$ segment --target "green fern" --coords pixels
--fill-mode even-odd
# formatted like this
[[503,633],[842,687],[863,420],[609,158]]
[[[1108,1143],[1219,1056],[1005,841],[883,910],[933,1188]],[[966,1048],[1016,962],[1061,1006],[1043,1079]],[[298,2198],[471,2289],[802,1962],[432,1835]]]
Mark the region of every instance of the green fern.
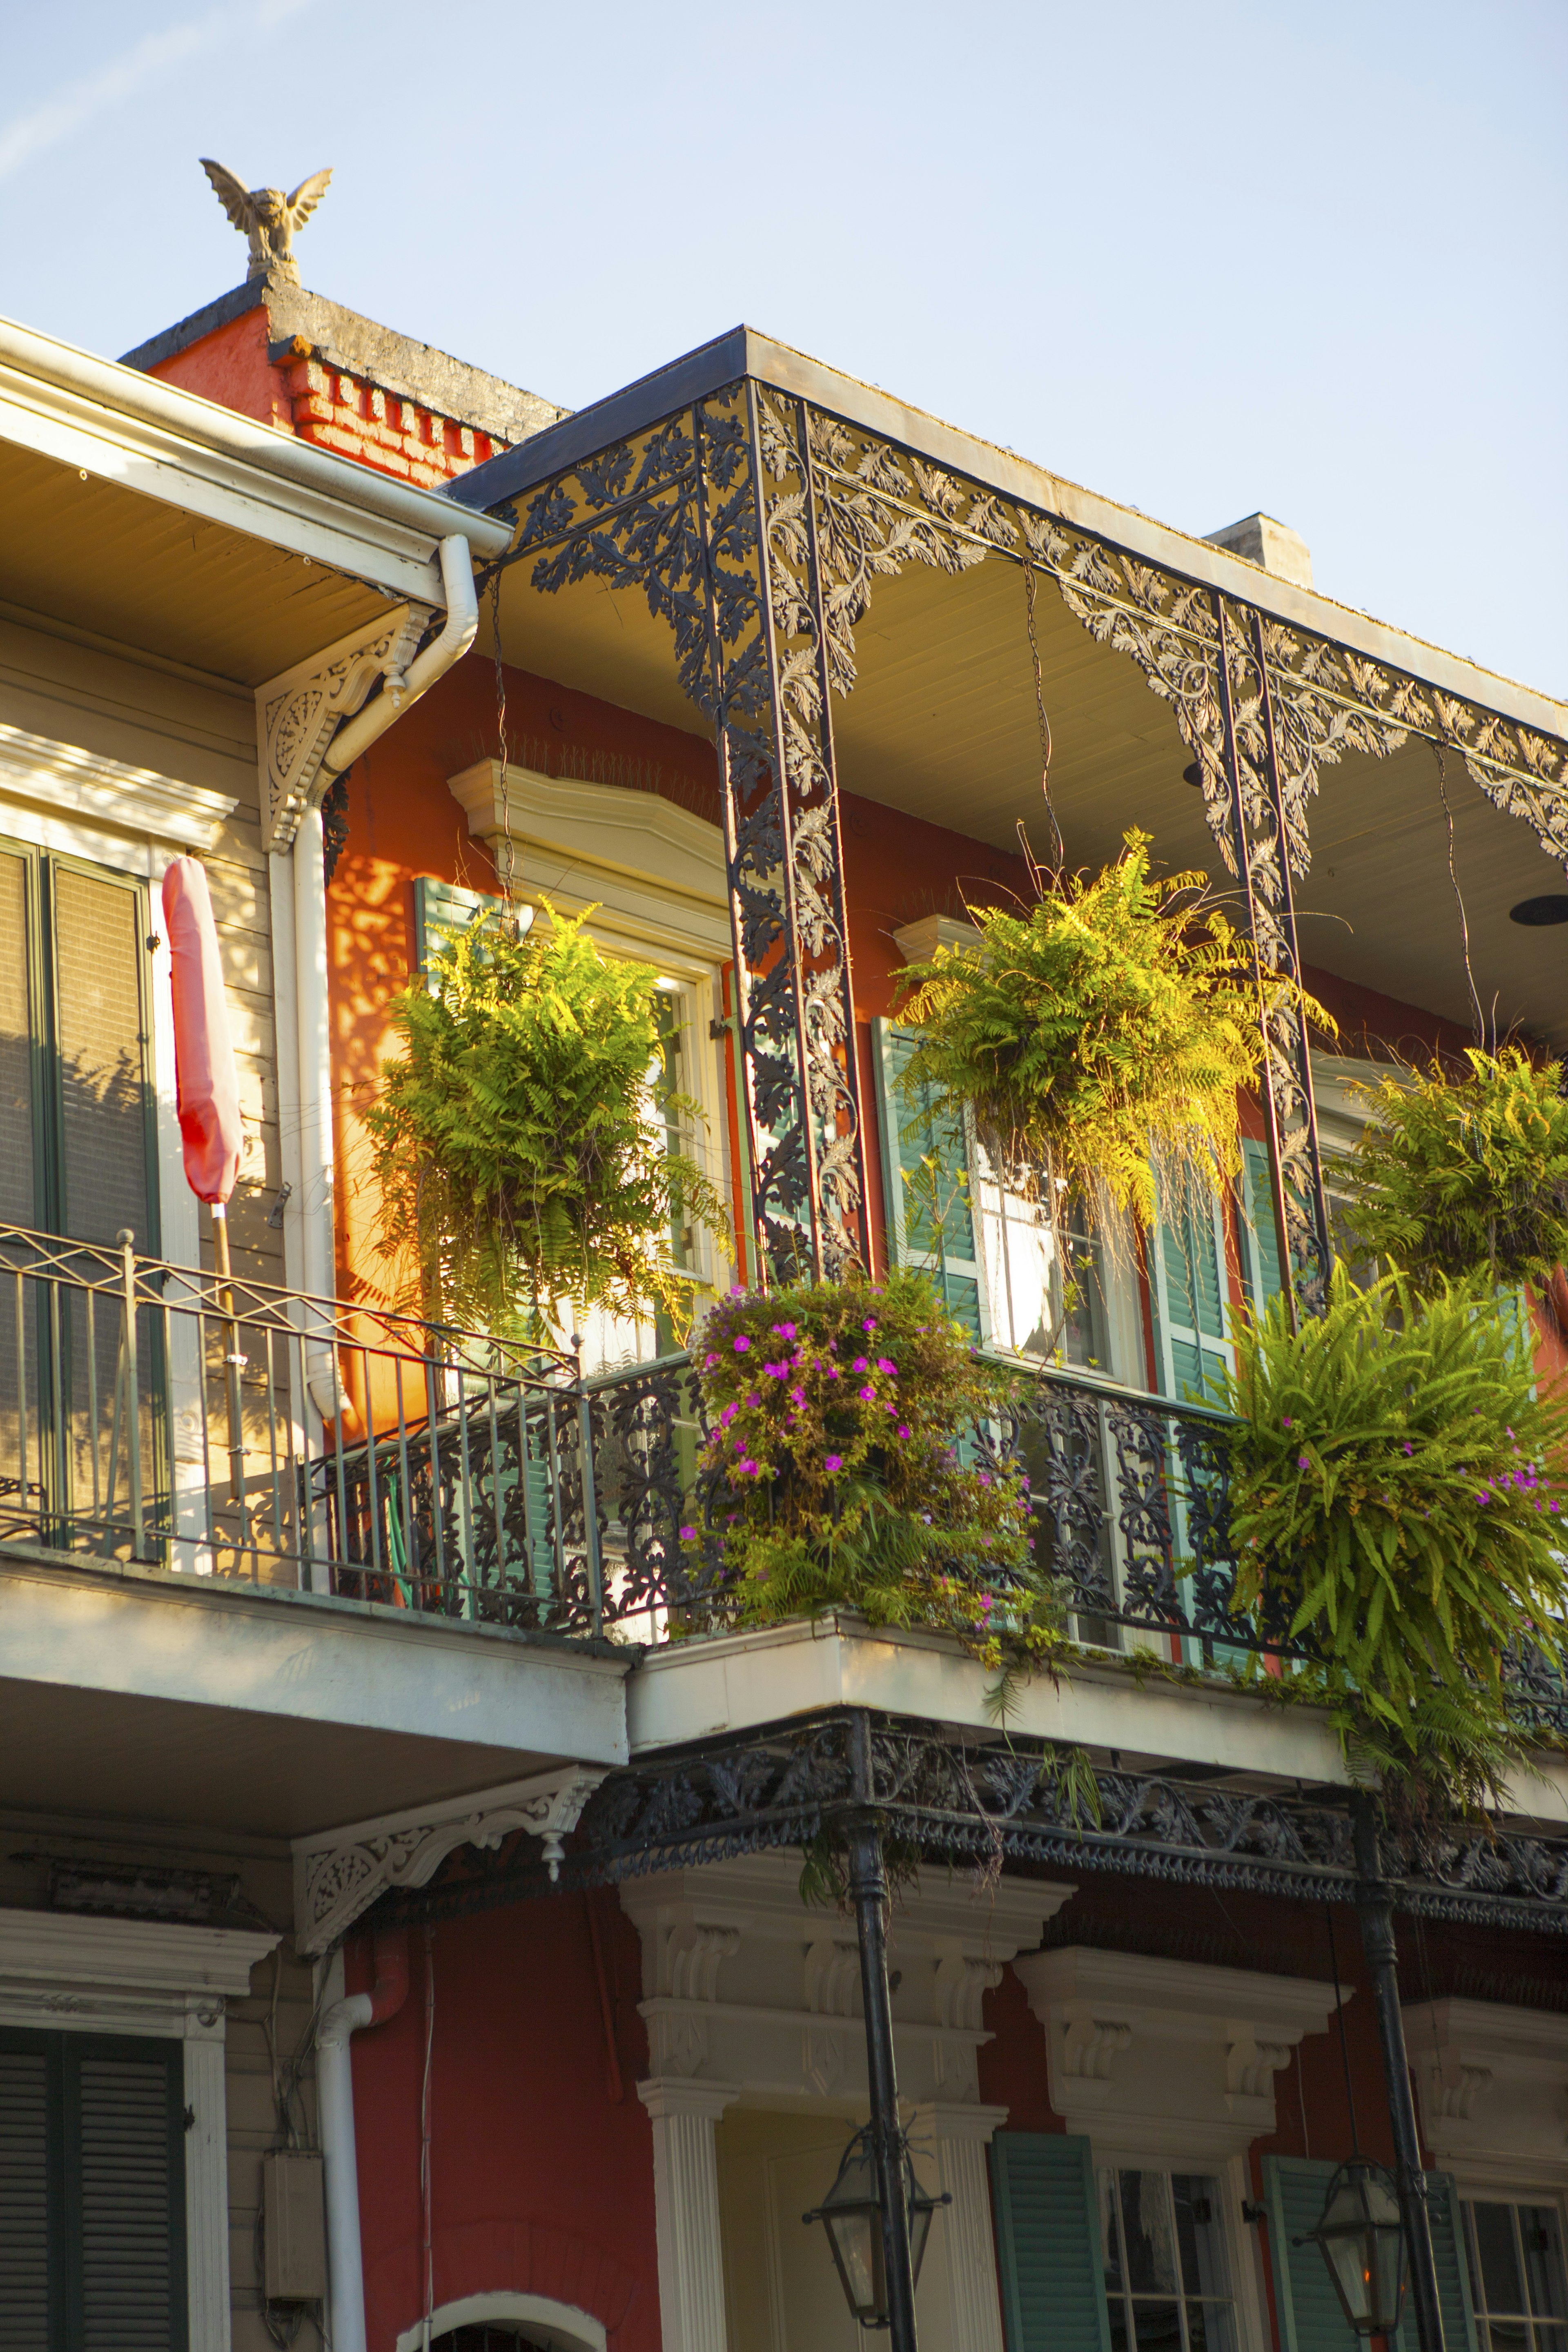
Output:
[[[973,950],[942,947],[902,973],[903,1013],[920,1031],[900,1082],[911,1096],[927,1088],[940,1116],[957,1126],[968,1112],[988,1160],[1010,1187],[1034,1198],[1046,1191],[1053,1214],[1076,1196],[1104,1223],[1107,1212],[1130,1212],[1146,1230],[1155,1223],[1157,1168],[1170,1201],[1194,1181],[1214,1192],[1237,1176],[1240,1163],[1238,1091],[1255,1085],[1264,1054],[1259,1009],[1295,991],[1277,974],[1258,975],[1251,947],[1206,896],[1204,874],[1150,875],[1148,836],[1130,831],[1122,856],[1095,877],[1066,877],[1024,915],[991,906],[968,909],[980,937]],[[1323,1009],[1302,998],[1315,1024],[1332,1031]]]
[[1559,1389],[1540,1390],[1486,1284],[1437,1283],[1425,1297],[1397,1273],[1362,1290],[1342,1266],[1335,1269],[1325,1313],[1292,1333],[1284,1299],[1239,1327],[1226,1400],[1241,1423],[1231,1443],[1231,1528],[1238,1562],[1235,1606],[1245,1613],[1259,1606],[1265,1580],[1291,1601],[1290,1634],[1310,1636],[1322,1654],[1311,1676],[1331,1706],[1347,1752],[1388,1776],[1442,1780],[1467,1807],[1495,1794],[1524,1746],[1510,1716],[1504,1662],[1531,1644],[1560,1673],[1568,1668],[1568,1565],[1563,1557],[1568,1408]]
[[434,954],[429,981],[416,980],[391,1008],[404,1051],[383,1066],[381,1095],[367,1113],[381,1199],[381,1250],[417,1263],[428,1311],[510,1338],[542,1338],[563,1307],[636,1315],[656,1303],[686,1319],[691,1288],[669,1263],[672,1223],[693,1219],[721,1235],[728,1230],[722,1196],[688,1156],[668,1151],[665,1120],[700,1117],[697,1104],[661,1087],[658,974],[647,965],[605,957],[581,928],[587,917],[562,918],[542,901],[545,919],[520,937],[499,917],[453,936]]
[[1345,1169],[1354,1202],[1349,1221],[1367,1252],[1399,1266],[1423,1289],[1447,1278],[1486,1274],[1494,1286],[1530,1283],[1542,1292],[1568,1254],[1568,1104],[1561,1066],[1539,1066],[1519,1047],[1506,1046],[1496,1054],[1467,1049],[1468,1073],[1456,1076],[1439,1063],[1363,1090],[1373,1116]]

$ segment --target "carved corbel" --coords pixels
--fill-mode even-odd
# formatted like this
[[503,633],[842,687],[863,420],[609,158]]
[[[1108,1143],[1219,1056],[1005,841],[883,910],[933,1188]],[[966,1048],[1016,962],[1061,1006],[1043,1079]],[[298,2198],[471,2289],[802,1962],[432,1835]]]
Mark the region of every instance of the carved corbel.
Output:
[[1083,2081],[1110,2082],[1113,2060],[1131,2045],[1132,2029],[1128,2022],[1099,2018],[1081,2011],[1069,2015],[1065,2023],[1063,2054],[1065,2077]]
[[821,1936],[806,1948],[804,1969],[805,2006],[815,2014],[853,2018],[855,1992],[859,1981],[858,1947]]
[[416,1888],[428,1883],[448,1853],[465,1843],[493,1851],[518,1830],[540,1839],[552,1878],[557,1876],[565,1838],[575,1826],[588,1797],[605,1777],[603,1771],[576,1769],[513,1784],[473,1797],[296,1842],[296,1944],[302,1956],[326,1951],[382,1894],[393,1888]]
[[304,810],[319,802],[321,761],[340,724],[361,709],[378,677],[400,677],[433,616],[433,607],[410,604],[397,606],[370,626],[327,647],[259,687],[256,695],[263,849],[276,852],[291,845]]
[[1226,2044],[1226,2092],[1227,2106],[1233,2107],[1237,2099],[1273,2100],[1273,2076],[1289,2064],[1292,2053],[1289,2043],[1260,2041],[1249,2027],[1237,2026]]
[[1426,2084],[1429,2112],[1434,2118],[1468,2122],[1473,2121],[1477,2103],[1489,2092],[1494,2081],[1493,2069],[1483,2065],[1465,2063],[1452,2047],[1444,2050],[1427,2068]]

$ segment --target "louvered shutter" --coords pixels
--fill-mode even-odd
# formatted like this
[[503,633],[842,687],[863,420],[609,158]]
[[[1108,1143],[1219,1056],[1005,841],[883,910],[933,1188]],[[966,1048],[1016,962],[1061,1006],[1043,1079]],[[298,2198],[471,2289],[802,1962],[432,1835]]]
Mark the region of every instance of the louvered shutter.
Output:
[[1253,1311],[1259,1316],[1282,1289],[1279,1244],[1267,1142],[1248,1138],[1243,1143],[1242,1199],[1247,1286]]
[[67,2043],[68,2089],[74,2075],[82,2352],[181,2352],[186,2341],[184,2228],[184,2147],[180,2046],[135,2041],[112,2043],[92,2037],[75,2049]]
[[1110,2327],[1104,2291],[1104,2268],[1089,2139],[1061,2134],[1000,2132],[992,2138],[990,2155],[1006,2352],[1110,2352]]
[[[1319,2248],[1291,2242],[1316,2228],[1335,2165],[1326,2160],[1272,2157],[1264,2158],[1265,2198],[1268,2215],[1269,2244],[1283,2352],[1358,2352],[1360,2340],[1346,2324]],[[1450,2175],[1427,2173],[1428,2209],[1438,2278],[1447,2352],[1477,2352],[1477,2336],[1459,2228],[1458,2204]],[[1404,2317],[1394,2339],[1394,2352],[1415,2352],[1415,2334],[1407,2293]]]
[[188,2352],[183,2047],[178,2042],[17,2030],[0,2032],[0,2336],[6,2352]]
[[43,2036],[27,2036],[24,2046],[15,2046],[21,2038],[9,2036],[0,2051],[0,2312],[5,2314],[4,2340],[11,2352],[50,2352],[50,2206],[51,2089],[49,2061]]
[[1327,2188],[1336,2167],[1329,2161],[1268,2156],[1263,2166],[1265,2198],[1268,2219],[1268,2252],[1274,2282],[1282,2352],[1361,2352],[1360,2340],[1346,2323],[1322,2256],[1316,2245],[1297,2246],[1292,2242],[1313,2231],[1321,2216]]
[[[1467,2255],[1462,2240],[1462,2217],[1452,2175],[1428,2170],[1426,2179],[1428,2213],[1441,2306],[1446,2352],[1479,2352]],[[1394,2352],[1417,2352],[1416,2331],[1407,2294],[1402,2322],[1394,2340]]]
[[50,869],[50,924],[54,954],[55,1043],[58,1074],[63,1231],[74,1238],[110,1244],[123,1228],[134,1232],[139,1250],[155,1253],[157,1243],[150,1180],[150,1114],[142,936],[147,917],[140,890],[61,863]]
[[1223,1210],[1205,1192],[1195,1192],[1191,1200],[1173,1208],[1162,1202],[1152,1256],[1152,1298],[1157,1357],[1157,1384],[1161,1392],[1176,1400],[1214,1401],[1215,1375],[1234,1363],[1234,1352],[1227,1336],[1227,1284]]
[[900,1082],[915,1041],[915,1033],[879,1017],[873,1024],[888,1250],[890,1262],[927,1272],[952,1315],[980,1342],[990,1336],[974,1224],[974,1201],[965,1138],[939,1118],[927,1089],[906,1092]]

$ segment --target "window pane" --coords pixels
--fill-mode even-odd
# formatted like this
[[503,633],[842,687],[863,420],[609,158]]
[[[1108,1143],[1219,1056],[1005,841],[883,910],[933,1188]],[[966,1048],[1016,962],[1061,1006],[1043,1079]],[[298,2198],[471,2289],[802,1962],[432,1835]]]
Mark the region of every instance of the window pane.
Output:
[[1169,2177],[1161,2171],[1121,2171],[1119,2178],[1127,2266],[1127,2283],[1131,2292],[1173,2294],[1180,2293]]
[[1179,2305],[1173,2302],[1154,2301],[1138,2298],[1131,2305],[1137,2352],[1183,2352]]
[[1224,2303],[1202,2303],[1194,2301],[1186,2305],[1190,2352],[1236,2352],[1234,2320],[1230,2305]]
[[1121,2295],[1112,2294],[1108,2302],[1110,2352],[1131,2352],[1127,2327],[1127,2305]]
[[1538,2326],[1535,2330],[1535,2352],[1568,2352],[1568,2331],[1559,2326]]
[[1522,2206],[1518,2212],[1530,2297],[1530,2309],[1536,2315],[1562,2318],[1568,2311],[1564,2297],[1560,2226],[1556,2211],[1551,2207]]
[[1172,2187],[1181,2261],[1182,2283],[1188,2295],[1227,2296],[1230,2291],[1224,2248],[1220,2184],[1213,2177],[1172,2175]]
[[1490,2352],[1531,2352],[1531,2336],[1532,2332],[1524,2319],[1501,2320],[1494,2317],[1486,2322],[1486,2333],[1489,2340]]
[[1517,2261],[1512,2209],[1507,2204],[1477,2201],[1467,2206],[1471,2247],[1474,2297],[1478,2308],[1488,2313],[1521,2313],[1525,2307]]

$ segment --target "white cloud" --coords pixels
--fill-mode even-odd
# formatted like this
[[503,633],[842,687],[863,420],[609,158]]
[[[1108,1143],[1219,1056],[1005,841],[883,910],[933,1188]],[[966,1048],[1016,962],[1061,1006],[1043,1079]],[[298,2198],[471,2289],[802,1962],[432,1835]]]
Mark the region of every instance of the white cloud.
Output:
[[97,72],[67,85],[54,96],[0,126],[0,179],[11,175],[39,152],[80,131],[89,122],[186,61],[237,37],[268,28],[300,11],[308,0],[259,0],[259,5],[221,6],[143,38]]

